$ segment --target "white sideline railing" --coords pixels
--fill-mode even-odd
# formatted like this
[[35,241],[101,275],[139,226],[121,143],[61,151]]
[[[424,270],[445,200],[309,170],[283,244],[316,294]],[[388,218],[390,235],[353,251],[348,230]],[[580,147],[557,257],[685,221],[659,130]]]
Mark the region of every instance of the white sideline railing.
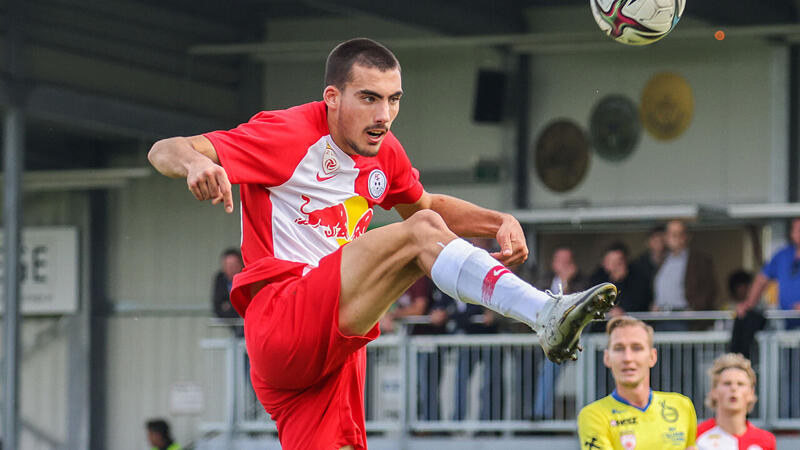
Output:
[[[614,384],[601,360],[607,337],[603,334],[586,334],[582,340],[584,350],[577,361],[557,366],[546,360],[534,334],[411,336],[401,333],[383,336],[368,345],[366,403],[367,431],[403,438],[417,432],[500,432],[509,436],[517,432],[567,432],[575,430],[577,413],[583,405],[608,394]],[[771,330],[757,333],[752,363],[759,377],[759,401],[750,418],[756,425],[773,430],[800,429],[800,331]],[[725,352],[730,339],[730,332],[657,332],[654,338],[659,358],[650,375],[654,389],[680,392],[693,399],[699,419],[712,416],[703,403],[708,388],[707,371],[715,357]],[[275,427],[261,407],[250,386],[245,346],[242,340],[232,337],[228,339],[209,339],[202,342],[203,349],[225,352],[225,411],[224,420],[203,423],[200,431],[224,433],[232,438],[238,433],[275,433]]]

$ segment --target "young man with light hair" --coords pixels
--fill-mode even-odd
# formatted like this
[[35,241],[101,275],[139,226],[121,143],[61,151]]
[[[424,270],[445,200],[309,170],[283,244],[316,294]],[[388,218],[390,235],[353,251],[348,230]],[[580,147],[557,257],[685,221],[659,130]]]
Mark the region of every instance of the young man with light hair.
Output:
[[698,426],[697,446],[699,450],[776,450],[776,440],[773,434],[752,425],[747,419],[747,414],[751,412],[757,400],[755,391],[756,375],[749,360],[737,353],[728,353],[716,358],[708,373],[712,386],[705,399],[706,406],[715,411],[715,417],[705,421]]
[[617,388],[609,395],[584,407],[578,417],[578,428],[581,450],[695,449],[696,426],[696,415],[694,407],[690,399],[678,393],[653,391],[650,386],[650,370],[657,362],[657,352],[653,345],[653,328],[642,321],[629,316],[620,316],[609,321],[606,328],[608,346],[604,353],[604,364],[611,370]]

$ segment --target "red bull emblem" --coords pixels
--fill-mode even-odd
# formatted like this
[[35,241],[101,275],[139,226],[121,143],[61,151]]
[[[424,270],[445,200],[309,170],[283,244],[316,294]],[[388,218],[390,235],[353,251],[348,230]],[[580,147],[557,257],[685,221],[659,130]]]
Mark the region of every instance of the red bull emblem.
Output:
[[326,238],[335,238],[340,246],[352,240],[366,232],[374,212],[362,196],[354,196],[338,204],[314,210],[307,209],[311,199],[305,195],[301,196],[304,202],[300,207],[300,211],[306,218],[296,218],[295,222],[300,225],[304,225],[320,229]]

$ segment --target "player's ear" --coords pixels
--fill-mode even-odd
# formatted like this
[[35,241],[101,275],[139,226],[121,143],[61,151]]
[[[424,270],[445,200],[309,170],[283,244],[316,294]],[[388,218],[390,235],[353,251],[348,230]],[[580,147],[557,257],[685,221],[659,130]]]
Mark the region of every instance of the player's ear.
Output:
[[339,89],[332,85],[328,85],[323,92],[323,98],[326,104],[329,109],[336,109],[338,108],[341,96]]
[[655,347],[654,347],[652,348],[651,349],[650,362],[649,367],[652,368],[656,364],[657,360],[657,351]]
[[603,362],[606,367],[610,369],[611,368],[610,364],[608,348],[604,350],[603,358]]

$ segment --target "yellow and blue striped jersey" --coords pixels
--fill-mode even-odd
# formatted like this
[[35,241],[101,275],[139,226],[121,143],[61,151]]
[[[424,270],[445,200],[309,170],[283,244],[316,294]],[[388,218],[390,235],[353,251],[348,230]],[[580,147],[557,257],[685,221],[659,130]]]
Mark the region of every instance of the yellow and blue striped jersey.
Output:
[[615,392],[584,407],[578,417],[578,427],[581,450],[607,450],[660,449],[684,449],[695,444],[697,425],[695,409],[690,399],[678,393],[651,391],[647,405],[641,409],[627,402]]

